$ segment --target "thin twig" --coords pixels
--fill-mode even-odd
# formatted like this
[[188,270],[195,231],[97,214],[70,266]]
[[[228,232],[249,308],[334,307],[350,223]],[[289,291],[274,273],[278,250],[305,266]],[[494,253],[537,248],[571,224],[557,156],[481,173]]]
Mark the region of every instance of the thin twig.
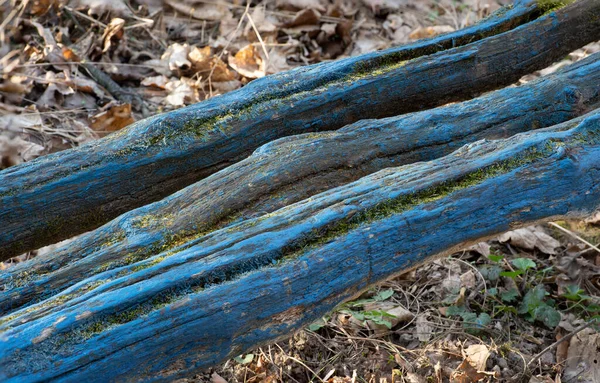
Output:
[[549,224],[577,239],[588,246],[600,253],[600,248],[599,248],[595,245],[587,241],[575,233],[567,229],[566,229],[559,225],[553,222],[549,222]]
[[552,344],[544,349],[539,353],[532,358],[527,364],[527,369],[541,358],[545,353],[554,349],[559,345],[564,342],[570,339],[577,334],[585,329],[589,327],[595,322],[590,321],[583,325],[582,325]]

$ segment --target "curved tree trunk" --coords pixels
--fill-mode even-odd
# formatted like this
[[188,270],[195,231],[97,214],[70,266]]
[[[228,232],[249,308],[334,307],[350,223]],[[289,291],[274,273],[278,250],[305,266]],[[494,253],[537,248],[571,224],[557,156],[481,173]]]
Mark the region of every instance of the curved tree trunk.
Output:
[[484,138],[504,138],[523,131],[550,126],[579,116],[600,103],[600,54],[596,54],[557,73],[520,87],[504,89],[474,100],[408,115],[380,120],[361,121],[334,132],[293,136],[265,145],[247,159],[229,167],[161,201],[132,211],[54,252],[14,267],[0,275],[0,315],[4,315],[61,291],[95,274],[99,270],[117,273],[136,263],[159,253],[171,250],[235,222],[270,212],[318,193],[347,183],[384,168],[441,157],[466,144]]
[[280,137],[314,131],[332,130],[364,118],[378,118],[422,109],[471,97],[477,93],[510,84],[525,74],[545,66],[576,48],[600,38],[600,1],[582,0],[546,15],[540,16],[546,9],[533,0],[523,0],[498,15],[465,30],[407,46],[330,63],[301,68],[253,82],[240,90],[179,110],[140,121],[129,128],[82,147],[47,156],[0,172],[0,260],[71,236],[97,227],[122,213],[156,200],[209,175],[243,158],[260,145]]
[[59,381],[139,380],[172,381],[175,377],[167,374],[187,375],[263,343],[280,338],[323,315],[338,304],[360,293],[371,285],[435,256],[516,226],[551,218],[584,216],[600,206],[600,111],[547,130],[520,134],[505,140],[479,141],[438,160],[386,169],[268,214],[214,232],[175,252],[165,252],[118,272],[99,272],[60,294],[0,320],[0,379],[9,382],[55,379]]

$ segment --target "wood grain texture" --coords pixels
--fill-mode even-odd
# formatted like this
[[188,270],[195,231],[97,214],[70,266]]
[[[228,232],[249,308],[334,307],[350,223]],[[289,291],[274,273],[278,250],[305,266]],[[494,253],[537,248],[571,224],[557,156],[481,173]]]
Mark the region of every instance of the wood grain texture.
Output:
[[315,131],[333,130],[363,118],[377,118],[405,113],[471,97],[477,93],[510,84],[525,74],[545,66],[576,48],[600,38],[600,3],[595,0],[582,0],[544,16],[533,0],[520,0],[511,8],[473,27],[423,42],[335,62],[301,68],[252,82],[240,90],[185,108],[138,122],[118,133],[81,147],[41,158],[0,172],[0,260],[97,227],[122,213],[164,197],[245,157],[260,145],[280,137]]
[[128,266],[162,252],[174,249],[189,241],[239,221],[268,213],[318,193],[350,182],[384,168],[433,159],[448,154],[466,144],[481,139],[505,138],[520,132],[549,126],[566,121],[585,113],[600,104],[600,54],[596,54],[559,72],[523,86],[500,90],[470,101],[392,118],[362,121],[333,132],[307,134],[279,139],[260,148],[248,158],[186,188],[163,200],[129,212],[98,229],[86,234],[62,248],[0,273],[0,315],[6,315],[31,303],[51,296],[93,275],[99,270],[124,269]]
[[10,382],[54,380],[59,381],[170,381],[211,365],[299,329],[375,283],[433,257],[514,227],[551,218],[584,216],[600,206],[600,110],[552,128],[520,134],[504,140],[478,141],[440,159],[383,170],[278,210],[198,238],[177,251],[159,254],[126,270],[100,272],[49,299],[0,319],[0,380]]

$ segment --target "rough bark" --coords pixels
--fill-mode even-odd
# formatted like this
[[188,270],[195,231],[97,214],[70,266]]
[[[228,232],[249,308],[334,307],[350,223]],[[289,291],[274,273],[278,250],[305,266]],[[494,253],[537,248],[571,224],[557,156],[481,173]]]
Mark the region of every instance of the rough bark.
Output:
[[241,353],[257,345],[283,337],[309,323],[375,283],[433,257],[517,226],[551,218],[582,217],[600,206],[600,111],[549,129],[520,134],[505,140],[479,141],[440,159],[383,170],[266,215],[220,230],[190,243],[185,249],[159,254],[126,270],[99,272],[62,293],[0,320],[0,379],[7,382],[47,380],[65,381],[134,380],[169,381]]
[[536,0],[521,0],[504,12],[468,29],[411,45],[330,63],[301,68],[253,82],[240,90],[187,108],[143,120],[126,129],[89,145],[44,157],[0,172],[0,260],[97,227],[122,213],[164,197],[243,158],[260,145],[280,137],[314,131],[333,130],[360,119],[377,118],[418,110],[471,97],[475,94],[512,83],[525,74],[545,66],[576,48],[600,38],[600,1],[582,0],[545,15],[546,7],[538,8]]
[[441,157],[468,143],[485,138],[489,139],[504,138],[526,130],[542,128],[566,121],[585,113],[600,103],[600,53],[547,77],[520,87],[504,89],[470,101],[393,118],[362,121],[334,132],[301,135],[281,139],[263,146],[250,157],[184,189],[170,197],[127,213],[95,231],[86,234],[57,251],[10,269],[0,275],[0,315],[5,315],[30,303],[57,293],[101,270],[123,269],[136,262],[171,249],[237,221],[268,213],[331,188],[342,185],[384,168]]

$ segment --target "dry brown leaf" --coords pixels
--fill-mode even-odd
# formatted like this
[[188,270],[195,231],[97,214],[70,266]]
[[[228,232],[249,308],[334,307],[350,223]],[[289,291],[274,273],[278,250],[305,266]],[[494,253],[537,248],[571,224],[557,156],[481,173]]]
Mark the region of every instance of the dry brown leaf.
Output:
[[259,50],[254,45],[250,44],[237,52],[235,56],[229,58],[229,65],[235,70],[242,75],[249,78],[255,78],[264,77],[266,73],[265,68],[265,63],[260,54]]
[[209,46],[202,48],[194,47],[190,52],[188,56],[193,65],[193,69],[194,73],[198,73],[201,77],[206,79],[210,74],[212,82],[226,82],[235,80],[235,75],[220,58],[213,55],[212,50]]
[[135,121],[131,114],[131,104],[114,104],[104,111],[95,115],[90,118],[90,124],[93,130],[99,133],[108,133],[119,130],[129,125]]
[[43,153],[44,149],[42,146],[24,140],[19,136],[10,137],[6,135],[0,135],[0,169],[2,169],[28,161],[37,157]]
[[289,28],[298,26],[303,25],[317,25],[321,17],[321,13],[314,9],[309,8],[298,12],[292,20],[282,25],[287,28]]
[[106,13],[110,13],[117,16],[131,16],[132,12],[126,4],[124,0],[69,0],[69,6],[81,10],[87,10],[88,15],[102,15]]
[[103,48],[102,51],[103,53],[107,52],[110,48],[113,41],[117,41],[122,39],[124,35],[125,20],[120,18],[113,18],[106,28],[103,34],[102,39]]
[[315,9],[321,12],[325,12],[326,9],[321,0],[277,0],[276,5],[279,7],[291,9],[308,9],[310,8]]
[[595,383],[600,382],[600,334],[591,329],[586,329],[573,336],[570,342],[566,363],[562,376],[563,383]]
[[454,28],[448,25],[436,25],[438,26],[423,27],[419,27],[409,34],[409,39],[415,40],[433,37],[442,34],[451,32],[455,30]]
[[228,13],[228,9],[225,5],[205,3],[196,3],[192,5],[178,0],[165,0],[165,3],[172,7],[175,10],[189,17],[192,17],[196,19],[205,20],[218,21],[224,18]]
[[467,359],[464,359],[460,365],[454,370],[450,378],[450,383],[474,383],[486,378],[487,376],[485,373],[477,371],[469,362]]
[[593,214],[593,215],[585,220],[585,223],[589,224],[596,225],[600,224],[600,211],[597,212]]
[[498,237],[499,242],[509,242],[518,247],[529,250],[536,248],[546,254],[556,254],[555,249],[560,246],[560,242],[550,236],[537,226],[528,227],[507,232]]

